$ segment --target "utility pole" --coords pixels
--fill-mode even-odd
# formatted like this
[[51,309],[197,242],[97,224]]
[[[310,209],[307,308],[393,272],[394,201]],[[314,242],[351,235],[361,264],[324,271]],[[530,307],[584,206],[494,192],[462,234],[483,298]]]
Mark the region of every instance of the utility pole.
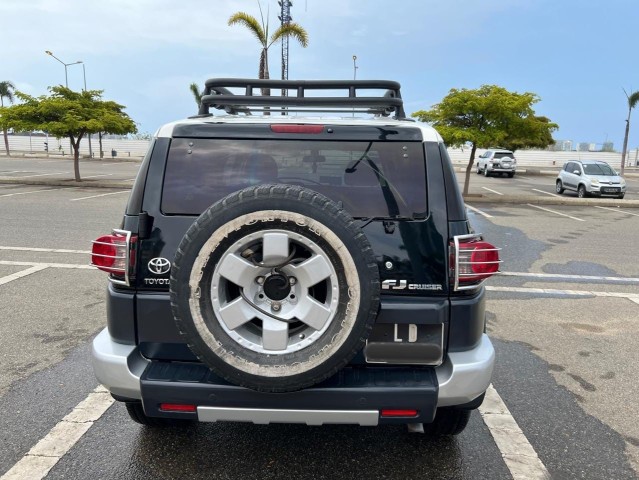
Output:
[[[288,80],[289,54],[289,38],[287,34],[282,38],[281,69],[281,80]],[[279,0],[278,3],[281,7],[281,11],[278,17],[282,26],[290,25],[292,18],[290,14],[290,10],[293,4],[291,0]],[[282,89],[281,96],[287,96],[287,89]]]

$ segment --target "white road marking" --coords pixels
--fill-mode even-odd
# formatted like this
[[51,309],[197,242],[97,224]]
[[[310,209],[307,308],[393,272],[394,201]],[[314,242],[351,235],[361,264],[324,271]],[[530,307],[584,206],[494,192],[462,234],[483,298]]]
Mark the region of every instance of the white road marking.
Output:
[[554,193],[552,193],[537,189],[533,188],[532,190],[537,192],[552,196],[556,197],[560,197],[561,196]]
[[635,216],[639,216],[639,214],[635,213],[628,212],[617,208],[604,207],[600,206],[595,206],[596,208],[613,211],[615,212],[622,213],[629,215]]
[[636,298],[632,297],[634,298],[630,298],[628,299],[635,303],[639,305],[639,298]]
[[501,193],[495,190],[491,189],[487,187],[480,187],[486,190],[496,194],[499,195],[503,195],[503,193]]
[[26,269],[0,278],[0,285],[3,285],[18,279],[32,274],[47,268],[47,265],[34,265]]
[[137,176],[136,178],[127,179],[124,181],[132,181],[136,180]]
[[67,174],[72,172],[57,172],[55,173],[50,173],[38,174],[32,175],[22,176],[19,178],[28,178],[45,176],[58,175]]
[[550,480],[550,474],[527,439],[503,401],[491,384],[487,390],[483,404],[479,407],[479,411],[501,453],[505,463],[514,479],[529,479]]
[[69,201],[77,201],[95,198],[124,193],[127,193],[131,191],[127,190],[125,191],[121,191],[103,194],[96,195],[78,198],[72,199]]
[[466,203],[466,207],[471,210],[487,218],[493,218],[493,216],[482,211],[476,208],[471,206]]
[[639,278],[635,277],[622,277],[600,276],[579,275],[561,274],[533,273],[529,272],[501,272],[499,275],[543,278],[577,279],[584,280],[597,280],[608,281],[631,282],[639,282]]
[[107,176],[111,176],[114,175],[113,173],[111,174],[102,174],[98,175],[86,176],[82,177],[83,179],[94,178]]
[[46,248],[24,247],[0,246],[0,250],[17,251],[47,252],[54,253],[68,253],[87,254],[91,254],[91,251],[85,250],[56,249]]
[[0,480],[14,480],[21,479],[38,480],[44,478],[52,468],[80,439],[91,427],[109,408],[115,402],[106,389],[100,386],[95,389],[66,416],[57,424],[21,459],[8,471],[2,476]]
[[65,189],[64,187],[62,188],[58,188],[46,189],[23,192],[20,192],[0,195],[0,197],[9,197],[13,196],[30,194],[34,193],[47,192]]
[[53,263],[34,262],[14,261],[0,260],[0,265],[30,266],[36,267],[49,268],[55,268],[78,269],[84,269],[97,270],[97,268],[91,265],[85,264],[75,264]]
[[554,289],[549,289],[525,287],[509,287],[487,286],[485,290],[499,292],[508,292],[532,294],[559,295],[562,296],[587,296],[602,297],[623,298],[628,299],[634,302],[634,299],[639,299],[639,294],[620,292],[608,292],[598,291],[576,290]]
[[29,171],[2,171],[4,172],[0,172],[0,174],[4,175],[8,174],[17,173],[25,173]]
[[585,220],[575,217],[559,212],[553,210],[538,206],[530,204],[526,204],[529,206],[535,208],[552,213],[558,215],[573,219],[573,220],[580,221],[584,222]]

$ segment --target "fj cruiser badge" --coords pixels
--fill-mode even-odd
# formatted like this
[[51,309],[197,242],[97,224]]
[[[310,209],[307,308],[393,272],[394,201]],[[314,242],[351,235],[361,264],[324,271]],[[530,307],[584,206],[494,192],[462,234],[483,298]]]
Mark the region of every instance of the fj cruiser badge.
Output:
[[439,291],[443,290],[442,284],[408,284],[406,280],[397,280],[389,279],[382,282],[382,290],[422,290]]
[[167,273],[170,271],[171,265],[170,261],[168,259],[161,257],[151,259],[148,263],[148,271],[156,275],[162,275]]

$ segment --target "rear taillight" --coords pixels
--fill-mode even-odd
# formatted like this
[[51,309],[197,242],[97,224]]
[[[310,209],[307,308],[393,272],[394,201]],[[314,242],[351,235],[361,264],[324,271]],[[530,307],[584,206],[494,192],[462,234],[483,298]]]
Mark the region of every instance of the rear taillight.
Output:
[[110,273],[112,282],[117,284],[130,285],[130,280],[135,269],[135,249],[137,236],[131,234],[131,232],[123,230],[113,230],[113,234],[102,236],[92,242],[92,253],[91,255],[92,265],[103,271]]
[[454,284],[454,290],[458,291],[470,289],[478,287],[484,280],[499,272],[499,266],[501,262],[499,255],[500,249],[487,242],[483,241],[480,235],[472,234],[456,236],[450,246],[451,248],[450,259],[451,279]]

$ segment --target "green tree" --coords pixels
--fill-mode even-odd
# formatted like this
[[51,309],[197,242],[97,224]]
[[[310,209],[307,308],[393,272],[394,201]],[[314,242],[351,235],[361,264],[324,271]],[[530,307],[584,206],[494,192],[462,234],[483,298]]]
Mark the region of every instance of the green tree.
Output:
[[502,87],[491,85],[484,85],[477,89],[451,89],[441,102],[435,105],[431,109],[414,112],[412,116],[433,125],[442,136],[445,142],[450,146],[471,145],[470,157],[466,170],[463,193],[467,195],[471,171],[477,148],[486,148],[497,145],[511,149],[531,147],[543,148],[553,143],[551,133],[559,127],[545,117],[536,116],[532,106],[540,100],[536,94],[511,92]]
[[[4,100],[5,98],[11,105],[14,101],[14,95],[15,87],[13,83],[9,81],[0,81],[0,109],[4,109]],[[7,156],[10,156],[10,152],[8,140],[7,129],[5,122],[2,122],[2,128]],[[2,110],[0,110],[0,117],[2,114]],[[0,121],[2,121],[1,117]]]
[[[291,37],[298,41],[303,48],[307,47],[308,43],[308,35],[305,29],[296,23],[292,23],[279,26],[269,38],[269,30],[268,17],[265,23],[260,6],[261,22],[254,17],[244,12],[238,12],[232,15],[228,21],[228,25],[232,26],[237,24],[245,26],[256,38],[261,45],[261,49],[258,79],[269,79],[268,58],[268,49],[275,43],[282,40],[286,36]],[[262,94],[269,94],[265,92]]]
[[623,175],[624,171],[627,148],[629,135],[630,123],[630,118],[632,110],[639,102],[639,91],[634,91],[629,95],[624,89],[624,94],[626,95],[628,104],[628,113],[626,121],[625,132],[622,152],[621,167],[621,174]]
[[188,86],[190,90],[193,95],[197,105],[200,106],[203,93],[199,91],[199,87],[198,87],[197,83],[193,82]]
[[125,107],[113,101],[102,100],[102,90],[86,90],[78,93],[62,86],[49,87],[50,95],[37,97],[33,97],[17,91],[16,96],[23,102],[5,109],[6,124],[17,130],[41,130],[59,138],[69,138],[73,149],[74,159],[74,172],[76,181],[81,181],[79,169],[79,153],[80,143],[85,134],[103,132],[122,135],[137,132],[137,126],[123,110]]

